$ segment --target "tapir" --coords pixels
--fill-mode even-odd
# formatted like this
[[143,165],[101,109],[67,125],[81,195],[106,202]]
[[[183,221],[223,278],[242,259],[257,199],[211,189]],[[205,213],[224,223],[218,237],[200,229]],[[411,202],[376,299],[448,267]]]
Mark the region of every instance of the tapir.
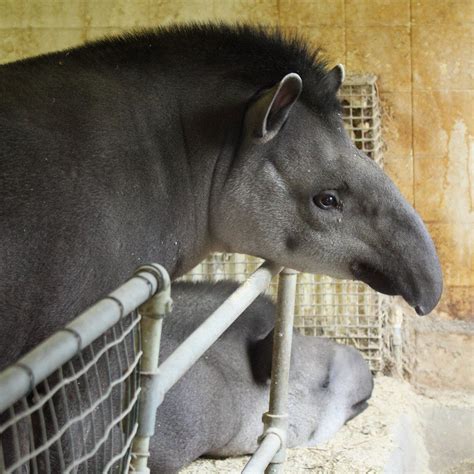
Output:
[[[268,408],[275,307],[269,298],[260,296],[168,393],[157,412],[155,434],[151,439],[149,467],[153,473],[174,473],[201,455],[220,457],[253,453],[257,447],[257,439],[263,432],[262,415]],[[290,447],[315,446],[327,440],[338,431],[345,422],[358,414],[366,407],[373,388],[373,379],[367,364],[359,352],[351,347],[335,343],[327,339],[300,335],[295,331],[292,347],[288,406],[289,420],[288,443]],[[233,282],[205,283],[187,283],[173,284],[174,311],[164,319],[160,358],[164,359],[237,288]]]
[[442,292],[442,277],[435,247],[421,219],[379,167],[355,148],[344,129],[337,94],[343,79],[342,67],[330,68],[301,41],[256,27],[206,24],[165,28],[101,40],[71,49],[18,61],[0,66],[0,370],[128,278],[140,263],[160,262],[175,279],[193,267],[211,251],[239,252],[258,256],[301,271],[358,279],[385,293],[402,295],[421,315],[433,310]]

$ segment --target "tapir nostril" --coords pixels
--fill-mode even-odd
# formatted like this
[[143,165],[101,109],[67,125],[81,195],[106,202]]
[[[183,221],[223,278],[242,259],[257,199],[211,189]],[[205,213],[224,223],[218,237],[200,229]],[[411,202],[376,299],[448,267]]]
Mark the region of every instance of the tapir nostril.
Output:
[[415,308],[416,313],[421,316],[425,315],[426,313],[425,309],[421,306],[420,305],[416,305]]
[[367,399],[365,400],[363,400],[357,403],[352,406],[352,409],[358,413],[362,412],[364,410],[368,407]]
[[351,411],[350,415],[347,419],[346,421],[350,421],[351,420],[364,411],[368,408],[368,405],[367,400],[369,399],[365,399],[355,404],[351,407]]

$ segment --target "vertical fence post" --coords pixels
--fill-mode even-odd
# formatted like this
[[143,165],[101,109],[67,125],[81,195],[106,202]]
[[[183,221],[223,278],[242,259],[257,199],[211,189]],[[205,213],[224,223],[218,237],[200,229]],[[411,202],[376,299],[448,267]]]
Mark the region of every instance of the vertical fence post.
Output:
[[132,449],[131,472],[146,474],[150,472],[148,466],[150,436],[154,434],[156,414],[156,405],[155,400],[157,391],[155,387],[159,356],[163,317],[171,311],[172,302],[170,294],[170,279],[166,270],[160,265],[154,264],[142,266],[136,270],[137,276],[142,272],[152,273],[158,279],[158,291],[146,302],[140,306],[139,311],[142,317],[141,326],[141,340],[143,355],[142,355],[140,372],[141,388],[139,407],[139,417],[137,434],[134,439]]
[[291,351],[296,293],[297,272],[289,269],[283,269],[279,277],[277,304],[277,315],[275,324],[273,344],[271,380],[269,410],[263,415],[264,429],[263,434],[259,439],[259,447],[244,468],[243,473],[248,474],[261,473],[265,468],[265,473],[270,474],[281,473],[286,456],[286,446],[288,422],[287,408]]
[[277,430],[276,434],[281,436],[281,443],[280,448],[265,471],[266,474],[275,474],[283,471],[283,466],[286,456],[286,443],[288,423],[288,415],[287,411],[289,376],[295,305],[297,275],[296,271],[285,268],[280,274],[279,281],[277,303],[277,316],[274,333],[269,411],[262,416],[265,428],[264,434]]

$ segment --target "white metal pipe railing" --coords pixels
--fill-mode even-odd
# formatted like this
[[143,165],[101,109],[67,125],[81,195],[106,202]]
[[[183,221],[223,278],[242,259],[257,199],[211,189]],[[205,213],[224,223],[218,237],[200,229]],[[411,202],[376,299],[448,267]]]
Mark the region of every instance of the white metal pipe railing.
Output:
[[163,397],[171,388],[192,366],[242,313],[269,285],[272,277],[280,272],[282,267],[269,262],[264,262],[244,283],[211,314],[166,360],[159,368],[156,388],[160,404]]
[[278,452],[282,445],[282,440],[278,434],[273,432],[268,432],[261,441],[258,448],[248,461],[242,472],[244,474],[261,474],[269,465],[277,452]]
[[0,413],[9,407],[29,392],[31,388],[45,379],[57,369],[76,355],[79,351],[116,324],[121,318],[137,308],[146,301],[162,286],[161,267],[154,265],[148,267],[148,271],[140,270],[127,282],[84,312],[64,328],[58,331],[19,360],[14,364],[8,367],[0,373]]
[[[156,295],[139,309],[143,317],[143,324],[149,329],[142,332],[142,343],[144,353],[152,354],[143,363],[141,371],[141,391],[139,422],[137,434],[133,444],[132,453],[131,472],[145,474],[149,473],[147,462],[149,455],[149,442],[155,431],[156,410],[162,402],[165,395],[171,388],[197,361],[216,341],[225,331],[260,294],[268,287],[273,276],[281,272],[281,267],[265,261],[246,282],[245,282],[228,298],[158,367],[158,357],[160,344],[161,328],[163,318],[169,309],[169,293],[165,292],[164,296]],[[154,337],[148,336],[149,330],[153,331]],[[152,341],[152,347],[148,347]]]
[[[139,268],[134,277],[81,315],[0,374],[0,412],[5,410],[28,393],[32,387],[45,379],[106,331],[112,327],[124,316],[138,308],[142,318],[142,346],[143,354],[140,371],[141,382],[139,424],[133,446],[131,468],[133,472],[148,473],[147,467],[149,440],[154,433],[157,408],[169,390],[192,366],[259,295],[267,289],[273,277],[283,269],[279,266],[269,262],[264,263],[228,298],[158,367],[161,331],[164,316],[170,311],[171,304],[169,276],[164,268],[158,265],[149,265]],[[258,449],[246,467],[245,472],[261,472],[270,463],[267,472],[278,472],[285,456],[287,420],[286,408],[288,393],[288,377],[291,349],[295,296],[296,273],[285,269],[280,276],[278,299],[278,313],[275,328],[272,368],[272,379],[269,411],[264,416],[264,432]]]
[[[156,408],[153,403],[155,399],[153,382],[156,375],[158,366],[163,318],[171,311],[172,303],[170,292],[170,279],[166,271],[162,267],[163,283],[160,291],[142,305],[139,310],[142,317],[141,326],[141,345],[143,353],[140,372],[141,390],[138,429],[132,445],[132,456],[131,465],[134,473],[149,473],[148,464],[150,438],[153,434],[156,415]],[[149,270],[150,266],[142,266],[139,270]]]
[[260,445],[245,467],[243,473],[248,474],[261,473],[264,469],[267,474],[281,473],[286,456],[286,446],[288,422],[287,408],[292,339],[296,290],[297,272],[289,269],[285,269],[280,273],[278,289],[277,314],[274,332],[269,410],[263,416],[264,432],[260,440]]

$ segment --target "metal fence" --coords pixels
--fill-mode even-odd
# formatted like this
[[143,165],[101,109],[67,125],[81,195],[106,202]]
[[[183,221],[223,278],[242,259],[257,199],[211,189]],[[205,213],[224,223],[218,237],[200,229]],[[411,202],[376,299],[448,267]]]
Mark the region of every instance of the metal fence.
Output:
[[140,271],[137,275],[109,296],[99,302],[0,374],[0,472],[12,473],[29,472],[36,473],[53,472],[126,472],[130,459],[131,444],[138,428],[138,403],[140,391],[139,366],[141,355],[140,318],[136,308],[153,294],[160,285],[159,279],[150,272]]
[[[305,335],[328,337],[342,343],[353,345],[363,354],[373,372],[383,371],[388,362],[393,363],[394,356],[391,343],[392,335],[389,329],[389,318],[390,298],[376,292],[363,283],[346,280],[338,280],[324,276],[308,274],[299,274],[296,292],[295,327]],[[353,75],[347,77],[341,88],[340,96],[343,107],[343,117],[346,128],[356,146],[383,167],[383,143],[381,133],[381,114],[376,85],[376,77],[372,75]],[[194,281],[230,279],[242,281],[262,262],[258,258],[243,255],[215,253],[202,262],[182,279]],[[276,283],[269,288],[269,294],[276,299]]]
[[380,104],[376,82],[378,77],[369,73],[364,75],[348,75],[342,85],[339,93],[343,108],[343,119],[345,123],[346,129],[355,145],[383,168],[383,153],[382,124]]
[[[122,320],[45,379],[34,386],[29,393],[7,409],[2,417],[0,432],[2,443],[4,468],[6,472],[25,472],[28,468],[31,473],[57,472],[100,472],[99,466],[123,472],[125,461],[128,457],[131,441],[136,431],[137,401],[139,389],[137,365],[141,354],[136,336],[139,320],[137,313],[133,312]],[[19,369],[29,373],[28,369],[20,363]]]
[[[162,323],[171,308],[169,276],[162,267],[155,265],[142,266],[129,281],[85,312],[17,362],[0,373],[0,472],[11,473],[29,472],[38,473],[48,472],[52,473],[123,472],[148,473],[149,441],[154,432],[156,411],[168,391],[192,366],[259,295],[267,289],[271,281],[282,269],[277,265],[265,262],[228,298],[160,365],[158,361]],[[269,411],[263,415],[264,425],[260,445],[245,469],[246,473],[261,472],[268,466],[266,472],[279,472],[285,457],[287,418],[286,410],[296,283],[296,272],[283,270],[278,291],[278,313],[276,318]]]

